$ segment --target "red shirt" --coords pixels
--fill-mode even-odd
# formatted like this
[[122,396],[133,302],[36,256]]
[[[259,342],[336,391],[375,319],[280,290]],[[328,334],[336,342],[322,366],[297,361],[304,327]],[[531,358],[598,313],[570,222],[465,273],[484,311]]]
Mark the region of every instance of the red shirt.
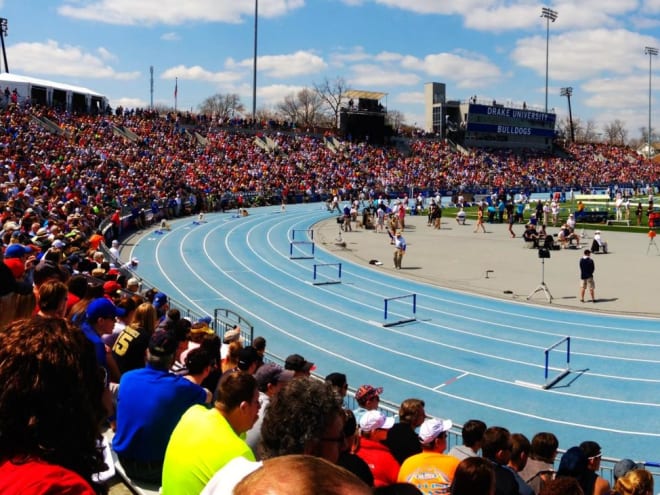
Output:
[[400,465],[394,457],[387,446],[377,441],[362,437],[360,440],[360,446],[356,454],[367,463],[374,477],[374,487],[386,486],[397,482]]
[[96,493],[86,481],[78,474],[65,468],[40,461],[31,461],[21,464],[15,464],[10,461],[0,462],[0,493],[5,495],[96,495]]

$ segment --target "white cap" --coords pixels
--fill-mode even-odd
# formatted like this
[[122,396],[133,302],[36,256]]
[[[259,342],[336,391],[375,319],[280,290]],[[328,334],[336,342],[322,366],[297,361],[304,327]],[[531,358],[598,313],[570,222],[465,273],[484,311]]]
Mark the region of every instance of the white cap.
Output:
[[442,433],[450,430],[453,424],[451,420],[447,420],[436,418],[432,418],[424,421],[424,423],[420,426],[419,437],[422,444],[429,444]]
[[384,414],[377,410],[371,410],[364,413],[361,417],[359,423],[360,429],[365,432],[371,432],[377,429],[391,429],[395,422],[393,417],[386,417]]

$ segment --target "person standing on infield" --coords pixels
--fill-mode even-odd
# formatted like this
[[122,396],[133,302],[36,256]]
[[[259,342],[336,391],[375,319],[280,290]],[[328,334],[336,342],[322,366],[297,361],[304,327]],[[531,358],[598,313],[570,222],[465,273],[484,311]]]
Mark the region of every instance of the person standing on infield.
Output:
[[593,260],[590,256],[591,252],[589,249],[586,249],[583,256],[579,262],[581,278],[580,293],[580,301],[584,302],[585,291],[588,287],[591,296],[592,302],[595,302],[595,297],[594,293],[595,289],[595,285],[593,276],[595,269],[595,265]]

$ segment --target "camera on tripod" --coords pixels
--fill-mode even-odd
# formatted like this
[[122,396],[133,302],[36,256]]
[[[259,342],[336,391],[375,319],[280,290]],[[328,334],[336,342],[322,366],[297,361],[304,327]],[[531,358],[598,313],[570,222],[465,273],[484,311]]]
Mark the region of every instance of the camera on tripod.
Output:
[[538,258],[545,259],[549,259],[551,256],[550,250],[544,247],[542,247],[538,249]]

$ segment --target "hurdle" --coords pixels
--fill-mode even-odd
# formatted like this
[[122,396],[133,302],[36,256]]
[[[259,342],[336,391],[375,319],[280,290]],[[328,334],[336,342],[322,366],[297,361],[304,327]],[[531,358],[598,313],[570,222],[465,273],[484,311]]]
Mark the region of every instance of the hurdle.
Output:
[[[314,242],[308,241],[290,241],[289,259],[313,259],[315,255],[315,246]],[[294,246],[296,247],[296,251],[300,251],[297,246],[308,246],[311,245],[311,254],[307,254],[303,253],[294,255]]]
[[[544,375],[545,383],[542,388],[546,390],[552,387],[570,373],[570,345],[571,337],[567,336],[544,350],[545,360],[545,367]],[[566,367],[557,375],[553,378],[549,380],[549,373],[550,369],[549,364],[549,356],[552,351],[565,343],[566,345]]]
[[[389,327],[411,322],[416,320],[416,301],[417,295],[416,293],[399,296],[387,298],[384,298],[384,320],[383,327]],[[397,300],[401,300],[403,299],[412,299],[412,316],[403,318],[396,321],[392,321],[388,322],[389,311],[389,307],[391,302]]]
[[292,229],[291,232],[291,238],[294,242],[296,239],[296,233],[303,234],[303,239],[308,239],[309,241],[313,241],[314,239],[314,230],[312,229]]
[[[322,285],[337,284],[341,283],[342,267],[342,263],[325,263],[321,264],[313,264],[313,285]],[[320,281],[320,274],[318,268],[320,267],[337,267],[337,276],[334,280],[327,277]]]

